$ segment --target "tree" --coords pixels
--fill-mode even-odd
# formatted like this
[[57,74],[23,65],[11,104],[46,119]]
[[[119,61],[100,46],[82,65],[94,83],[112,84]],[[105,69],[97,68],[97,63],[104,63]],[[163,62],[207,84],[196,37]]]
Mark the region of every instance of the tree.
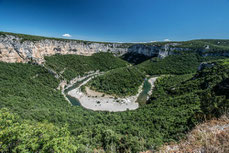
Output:
[[57,127],[52,124],[48,123],[42,123],[23,120],[23,122],[19,122],[20,118],[16,115],[12,114],[6,109],[1,109],[0,112],[0,151],[3,152],[76,152],[78,147],[74,144],[75,140],[74,138],[70,136],[70,132],[68,131],[66,125],[62,128]]

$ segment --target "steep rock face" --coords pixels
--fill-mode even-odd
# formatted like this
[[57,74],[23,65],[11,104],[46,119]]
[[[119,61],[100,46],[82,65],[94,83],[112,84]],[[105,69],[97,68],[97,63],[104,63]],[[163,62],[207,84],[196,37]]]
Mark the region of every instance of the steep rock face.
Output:
[[122,44],[114,43],[90,43],[75,41],[63,41],[47,39],[33,42],[34,41],[24,41],[23,43],[22,39],[11,35],[8,35],[4,36],[0,36],[0,61],[9,62],[27,62],[31,60],[35,61],[40,64],[40,63],[44,62],[44,56],[48,56],[56,54],[73,54],[89,56],[97,52],[112,52],[118,54],[122,54],[127,52],[127,48],[122,48]]
[[23,41],[23,39],[12,35],[6,35],[4,36],[0,36],[0,61],[9,62],[27,62],[32,60],[40,64],[44,62],[44,56],[48,56],[56,54],[73,54],[89,56],[95,53],[100,52],[111,52],[117,55],[122,55],[128,52],[138,53],[139,54],[143,54],[147,56],[154,56],[165,57],[171,54],[170,50],[169,45],[159,46],[152,45],[136,44],[109,43],[86,42],[86,41],[62,40],[58,40],[46,39],[38,41]]
[[[46,56],[50,56],[56,54],[72,54],[89,56],[95,53],[100,52],[111,52],[117,55],[122,55],[126,53],[133,53],[142,54],[146,56],[153,57],[158,57],[163,58],[169,55],[177,54],[177,51],[188,51],[193,49],[179,47],[180,43],[171,43],[169,42],[162,45],[150,44],[138,44],[134,43],[130,44],[120,43],[104,43],[83,41],[71,40],[44,39],[37,41],[26,41],[14,35],[6,34],[4,35],[0,35],[0,61],[9,62],[21,62],[25,63],[31,61],[36,63],[41,64],[45,61],[44,58]],[[208,46],[208,48],[197,50],[202,56],[229,56],[229,52],[219,52],[215,53],[207,52],[211,49]]]
[[203,64],[202,62],[198,68],[199,72],[200,71],[206,68],[210,68],[214,66],[215,64],[216,63],[211,63],[203,62]]
[[140,54],[144,54],[144,55],[152,57],[153,56],[158,56],[162,58],[163,58],[169,55],[175,54],[174,51],[177,50],[183,50],[185,49],[177,48],[175,47],[179,44],[175,43],[167,43],[169,44],[161,45],[162,46],[154,45],[139,44],[135,44],[131,46],[128,48],[128,52],[130,52]]

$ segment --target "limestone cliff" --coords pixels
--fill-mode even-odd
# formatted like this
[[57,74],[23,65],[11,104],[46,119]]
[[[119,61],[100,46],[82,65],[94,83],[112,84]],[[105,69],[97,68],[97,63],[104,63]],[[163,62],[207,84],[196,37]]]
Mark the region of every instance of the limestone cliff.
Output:
[[[89,56],[94,53],[101,52],[111,52],[117,55],[122,55],[126,53],[136,53],[145,55],[150,57],[155,56],[163,58],[169,55],[175,54],[179,51],[188,51],[193,49],[178,46],[182,43],[174,43],[170,42],[166,43],[161,43],[160,45],[152,43],[147,44],[125,43],[111,43],[95,42],[72,40],[43,38],[43,39],[37,41],[31,40],[25,40],[17,35],[13,34],[2,34],[0,37],[0,61],[9,62],[21,62],[25,63],[31,61],[35,62],[39,64],[44,63],[44,56],[50,56],[56,54],[73,54]],[[218,53],[206,52],[210,49],[209,46],[204,49],[199,50],[203,56],[229,56],[229,52],[220,52]]]
[[9,62],[22,62],[24,63],[32,60],[40,64],[44,62],[44,56],[48,56],[56,54],[73,54],[89,56],[94,53],[101,52],[111,52],[117,55],[122,55],[128,52],[134,53],[143,54],[147,56],[154,56],[165,57],[173,53],[173,49],[168,46],[175,46],[175,43],[171,44],[167,44],[160,46],[152,45],[124,43],[110,43],[92,42],[72,40],[63,40],[49,39],[45,39],[38,41],[23,41],[23,39],[18,37],[14,35],[7,34],[5,35],[0,35],[0,61]]
[[12,35],[3,35],[5,36],[0,36],[0,61],[9,62],[27,62],[31,60],[38,62],[36,63],[40,63],[44,62],[44,56],[48,56],[56,54],[73,54],[89,56],[93,54],[94,53],[103,51],[104,52],[113,52],[117,54],[122,54],[126,52],[127,52],[127,48],[122,48],[122,44],[114,43],[94,43],[74,41],[68,40],[64,41],[58,40],[46,39],[38,41],[22,41],[22,38],[17,37]]

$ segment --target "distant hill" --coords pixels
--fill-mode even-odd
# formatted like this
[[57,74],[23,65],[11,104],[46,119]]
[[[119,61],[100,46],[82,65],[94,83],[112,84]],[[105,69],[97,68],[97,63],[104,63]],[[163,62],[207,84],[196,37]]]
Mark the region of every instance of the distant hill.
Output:
[[[64,39],[58,38],[53,38],[45,37],[10,33],[4,32],[0,32],[0,46],[1,50],[0,55],[0,61],[9,62],[24,62],[22,63],[31,62],[41,64],[45,62],[44,57],[59,54],[65,55],[66,54],[71,54],[91,56],[92,54],[100,52],[109,52],[114,54],[117,56],[122,56],[126,60],[135,64],[137,64],[144,61],[144,59],[148,59],[151,57],[156,57],[163,58],[169,55],[179,54],[181,52],[189,53],[190,52],[194,52],[199,54],[202,56],[229,56],[229,40],[195,40],[179,42],[165,42],[143,43],[122,43],[102,42],[98,42],[79,40]],[[139,58],[135,58],[135,55],[140,55]]]

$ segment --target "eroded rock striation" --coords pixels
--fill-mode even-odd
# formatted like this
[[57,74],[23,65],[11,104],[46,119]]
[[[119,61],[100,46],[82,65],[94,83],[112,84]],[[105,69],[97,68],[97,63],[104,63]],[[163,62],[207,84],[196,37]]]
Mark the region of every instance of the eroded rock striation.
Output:
[[[174,43],[170,42],[159,45],[151,43],[147,44],[147,43],[143,44],[129,43],[115,43],[95,42],[72,40],[43,38],[43,39],[37,41],[31,40],[24,40],[24,39],[12,34],[5,34],[0,36],[0,61],[9,62],[11,63],[16,62],[20,62],[24,63],[29,62],[34,62],[40,64],[44,63],[44,56],[50,56],[56,54],[72,54],[89,56],[95,53],[100,52],[111,52],[117,55],[122,55],[126,53],[134,53],[141,54],[152,57],[159,57],[163,58],[169,55],[177,54],[177,51],[187,51],[191,49],[178,46],[182,43]],[[208,53],[209,47],[202,50],[203,56],[229,56],[229,52],[213,53]]]
[[32,60],[35,61],[40,64],[45,61],[44,60],[44,56],[48,56],[56,54],[73,54],[89,56],[95,53],[104,51],[105,52],[112,52],[122,54],[126,52],[127,52],[127,48],[123,48],[122,49],[121,44],[111,43],[94,43],[74,41],[68,40],[64,41],[58,40],[46,39],[38,41],[21,41],[24,39],[11,35],[3,35],[5,36],[0,36],[0,60],[6,62],[24,62],[24,63]]

